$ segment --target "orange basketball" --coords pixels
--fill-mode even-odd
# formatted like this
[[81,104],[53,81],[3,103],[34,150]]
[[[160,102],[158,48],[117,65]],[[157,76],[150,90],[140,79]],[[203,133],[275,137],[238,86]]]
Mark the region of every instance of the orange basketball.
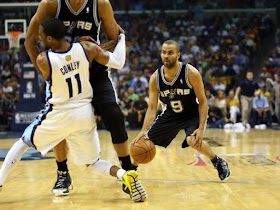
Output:
[[141,164],[145,164],[148,163],[154,159],[156,152],[156,148],[154,144],[151,140],[142,138],[137,141],[138,142],[134,142],[131,144],[130,151],[131,156],[137,163]]

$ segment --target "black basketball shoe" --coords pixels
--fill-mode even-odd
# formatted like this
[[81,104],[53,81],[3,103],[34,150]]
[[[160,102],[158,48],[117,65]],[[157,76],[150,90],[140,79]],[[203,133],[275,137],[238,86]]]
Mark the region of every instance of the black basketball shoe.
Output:
[[226,161],[220,158],[214,163],[213,164],[216,169],[217,169],[219,176],[222,181],[228,178],[231,174],[231,172]]
[[[72,186],[72,180],[69,173],[66,171],[57,171],[57,180],[52,190],[53,195],[57,196],[61,196],[68,195],[69,193],[69,187]],[[74,187],[70,188],[73,189],[73,188]]]

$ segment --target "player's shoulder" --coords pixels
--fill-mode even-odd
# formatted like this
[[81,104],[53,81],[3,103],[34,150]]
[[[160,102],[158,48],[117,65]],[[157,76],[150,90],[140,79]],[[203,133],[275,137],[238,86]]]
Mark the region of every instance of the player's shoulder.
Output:
[[58,1],[60,0],[42,0],[40,3],[40,5],[51,6],[57,6],[58,5]]
[[109,0],[97,0],[98,4],[111,4]]
[[39,5],[36,13],[38,16],[39,14],[47,17],[54,17],[56,13],[58,6],[58,1],[60,0],[42,0]]
[[97,0],[98,6],[98,8],[102,9],[103,7],[106,8],[107,6],[111,6],[111,4],[109,0]]
[[200,75],[199,71],[192,65],[190,64],[186,64],[188,69],[188,76],[193,76]]

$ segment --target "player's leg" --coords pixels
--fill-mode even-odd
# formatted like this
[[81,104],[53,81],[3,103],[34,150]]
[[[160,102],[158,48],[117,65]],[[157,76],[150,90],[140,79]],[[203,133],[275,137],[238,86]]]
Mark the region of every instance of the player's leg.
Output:
[[2,186],[7,177],[10,172],[12,168],[15,163],[19,162],[25,152],[28,150],[29,146],[22,141],[22,139],[19,139],[12,147],[9,151],[2,165],[0,172],[0,188],[2,188]]
[[125,123],[123,114],[118,104],[116,103],[108,102],[110,103],[97,104],[99,114],[101,115],[106,129],[110,132],[113,145],[123,169],[127,170],[131,170],[132,169],[130,155],[128,137],[125,126]]
[[67,144],[65,140],[63,140],[57,145],[53,148],[56,160],[57,166],[57,179],[52,190],[52,193],[56,196],[68,195],[69,193],[69,187],[71,186],[72,182],[72,180],[68,170],[67,161],[68,148]]
[[[12,147],[9,151],[1,168],[0,173],[0,185],[2,185],[10,171],[13,165],[21,159],[23,155],[28,149],[29,147],[33,147],[39,151],[44,155],[55,145],[59,143],[64,137],[61,131],[60,133],[58,126],[57,129],[58,129],[57,133],[52,129],[53,121],[52,117],[45,118],[46,114],[50,113],[47,108],[41,112],[39,116],[36,117],[35,121],[28,126],[25,130],[22,136]],[[53,114],[56,111],[52,111]]]
[[135,202],[141,202],[146,200],[147,198],[147,194],[144,188],[140,182],[138,177],[138,173],[134,170],[129,170],[127,171],[118,167],[114,165],[108,161],[100,159],[98,161],[93,164],[89,165],[90,169],[95,173],[100,174],[110,175],[114,177],[118,177],[118,179],[122,180],[124,186],[127,188],[130,195],[131,200]]
[[[158,115],[156,119],[153,123],[147,134],[149,139],[156,145],[159,146],[166,148],[172,141],[183,127],[182,128],[183,124],[178,123],[177,118],[171,115],[166,115],[166,111],[164,114]],[[137,163],[134,159],[133,161],[133,165],[137,165],[140,163]]]
[[198,128],[199,124],[199,117],[194,117],[196,118],[193,118],[186,120],[185,126],[186,136],[187,136],[186,140],[183,144],[185,143],[185,147],[190,146],[197,150],[200,153],[204,155],[210,159],[216,169],[217,169],[220,179],[223,180],[229,177],[231,173],[228,167],[228,165],[226,161],[216,155],[213,151],[208,143],[204,141],[202,142],[202,146],[199,148],[195,147],[193,143],[194,143],[194,136],[190,135]]
[[[83,116],[83,122],[80,126],[80,129],[70,135],[67,140],[69,147],[69,152],[70,158],[75,164],[80,165],[87,165],[92,172],[99,174],[106,175],[110,175],[118,178],[123,181],[123,184],[129,188],[129,193],[132,200],[136,202],[143,201],[145,200],[147,196],[145,190],[139,181],[137,172],[132,170],[127,171],[118,167],[114,165],[108,161],[100,159],[100,146],[98,134],[96,128],[96,123],[92,122],[93,116],[88,116]],[[86,113],[90,113],[89,109]]]
[[123,169],[127,170],[131,170],[131,161],[129,152],[129,148],[128,137],[125,126],[124,116],[118,104],[114,87],[110,78],[106,67],[95,62],[91,65],[90,74],[90,81],[93,89],[93,93],[94,97],[92,103],[93,107],[95,108],[96,114],[102,117],[102,119],[106,128],[111,134],[112,142],[115,150],[118,156],[120,162]]

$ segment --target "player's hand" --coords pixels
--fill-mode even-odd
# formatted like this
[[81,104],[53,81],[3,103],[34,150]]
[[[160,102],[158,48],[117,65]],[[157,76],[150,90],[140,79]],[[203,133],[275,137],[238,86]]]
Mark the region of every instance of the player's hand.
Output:
[[134,143],[138,141],[138,140],[142,138],[147,139],[148,139],[147,132],[148,131],[141,131],[133,141],[132,143]]
[[98,45],[97,41],[95,40],[90,36],[82,36],[78,38],[78,42],[85,41],[89,41],[94,43]]
[[194,137],[193,143],[193,147],[197,149],[200,149],[202,145],[203,136],[204,130],[198,129],[197,129],[190,135]]

